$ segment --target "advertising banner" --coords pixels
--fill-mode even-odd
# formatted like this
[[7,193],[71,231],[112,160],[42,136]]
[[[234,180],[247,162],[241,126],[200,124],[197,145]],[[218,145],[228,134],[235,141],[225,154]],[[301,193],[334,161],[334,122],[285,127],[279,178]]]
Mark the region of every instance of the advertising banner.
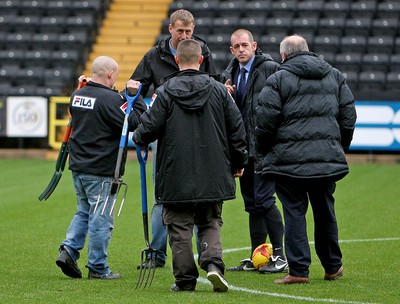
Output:
[[6,129],[6,137],[46,137],[48,133],[48,123],[47,102],[47,98],[41,97],[20,96],[18,97],[8,97],[7,100],[6,110],[7,114]]
[[386,151],[400,151],[400,102],[370,101],[364,101],[360,102],[356,102],[357,118],[356,126],[354,135],[350,150]]

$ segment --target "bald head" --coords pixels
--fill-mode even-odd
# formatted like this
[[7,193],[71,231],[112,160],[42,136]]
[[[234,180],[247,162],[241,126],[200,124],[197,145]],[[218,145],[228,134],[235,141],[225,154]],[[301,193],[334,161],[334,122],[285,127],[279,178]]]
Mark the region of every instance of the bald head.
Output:
[[280,53],[286,55],[286,57],[294,53],[304,51],[309,51],[309,49],[306,41],[302,36],[298,35],[292,35],[284,38],[280,44]]
[[119,67],[116,61],[110,57],[106,56],[101,56],[93,60],[92,66],[92,80],[95,82],[100,83],[111,88],[113,87],[116,81],[118,74]]
[[199,69],[203,59],[201,47],[200,43],[192,39],[188,39],[180,42],[177,49],[176,61],[180,68],[180,70],[189,69]]

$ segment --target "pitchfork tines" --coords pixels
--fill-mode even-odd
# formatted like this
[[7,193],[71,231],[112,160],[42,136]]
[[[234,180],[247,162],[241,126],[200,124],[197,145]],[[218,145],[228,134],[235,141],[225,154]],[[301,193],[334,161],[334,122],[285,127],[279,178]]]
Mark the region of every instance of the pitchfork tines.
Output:
[[121,178],[117,179],[115,179],[111,181],[104,181],[101,188],[100,193],[93,212],[94,214],[96,211],[104,191],[107,187],[106,188],[107,183],[109,185],[108,190],[109,188],[107,195],[105,199],[101,213],[103,215],[106,209],[108,202],[110,198],[110,194],[114,196],[112,200],[112,204],[110,210],[109,215],[111,215],[115,207],[119,192],[122,186],[123,188],[124,186],[124,191],[122,199],[118,213],[118,217],[120,214],[125,201],[128,189],[128,187],[127,183],[123,182]]
[[150,287],[151,284],[153,280],[155,273],[157,254],[157,250],[152,248],[148,245],[148,247],[147,248],[142,250],[141,255],[141,260],[139,277],[136,285],[136,289],[141,288],[143,285],[143,288]]

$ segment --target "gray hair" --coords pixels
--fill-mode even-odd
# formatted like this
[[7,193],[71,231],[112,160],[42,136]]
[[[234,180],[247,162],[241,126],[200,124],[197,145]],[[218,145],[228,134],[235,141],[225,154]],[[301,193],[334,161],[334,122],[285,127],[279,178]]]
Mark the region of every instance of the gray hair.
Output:
[[302,36],[298,35],[293,35],[285,37],[281,42],[280,45],[280,53],[285,53],[287,57],[288,56],[294,53],[304,51],[309,51],[308,45],[306,41]]

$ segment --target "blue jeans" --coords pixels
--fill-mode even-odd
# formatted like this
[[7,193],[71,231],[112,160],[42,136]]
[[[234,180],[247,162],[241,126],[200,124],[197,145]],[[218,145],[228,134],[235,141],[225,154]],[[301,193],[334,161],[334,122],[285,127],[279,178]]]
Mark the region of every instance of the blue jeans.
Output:
[[[165,264],[167,257],[167,243],[168,235],[167,226],[164,225],[162,218],[163,208],[163,204],[157,204],[154,198],[154,202],[151,213],[151,226],[152,234],[151,247],[157,250],[157,259],[160,264]],[[153,161],[152,176],[153,186],[155,187],[156,168],[157,146],[157,140],[151,144],[152,146],[152,157]],[[201,252],[201,248],[199,240],[197,234],[197,228],[195,225],[194,231],[195,229],[196,243],[197,241],[198,256],[200,257]]]
[[104,274],[108,274],[111,272],[107,263],[107,250],[114,226],[114,215],[110,213],[112,202],[115,196],[110,194],[108,202],[103,214],[101,214],[103,209],[106,196],[109,194],[109,183],[105,184],[99,204],[95,213],[93,212],[100,194],[103,181],[111,181],[112,177],[103,177],[73,172],[72,173],[73,180],[76,193],[77,205],[77,210],[71,222],[65,239],[60,246],[65,249],[75,261],[79,259],[80,255],[79,251],[84,247],[87,234],[89,234],[88,239],[88,263],[86,267],[97,273]]

